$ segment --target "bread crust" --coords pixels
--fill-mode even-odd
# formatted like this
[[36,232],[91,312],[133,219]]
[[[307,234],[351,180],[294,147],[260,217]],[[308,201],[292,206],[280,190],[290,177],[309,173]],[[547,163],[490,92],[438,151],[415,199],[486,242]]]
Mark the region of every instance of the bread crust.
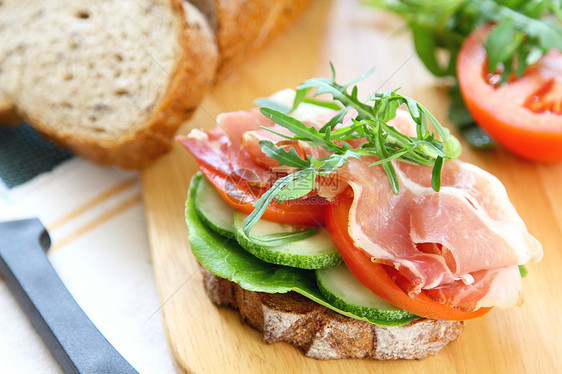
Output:
[[17,124],[21,122],[21,118],[18,115],[16,111],[15,105],[7,100],[0,99],[0,125],[4,126],[8,126]]
[[265,46],[297,20],[312,4],[313,0],[214,0],[215,5],[216,31],[221,59],[219,70],[219,77],[223,77],[233,72],[239,65]]
[[449,321],[429,319],[424,318],[403,326],[379,326],[363,321],[344,316],[318,304],[294,292],[283,294],[269,294],[244,290],[235,283],[219,277],[202,268],[205,288],[210,299],[218,306],[238,309],[241,319],[254,328],[264,333],[265,343],[287,342],[299,349],[308,357],[322,360],[327,359],[359,358],[384,360],[407,359],[419,359],[436,354],[448,343],[457,339],[465,326],[462,321]]

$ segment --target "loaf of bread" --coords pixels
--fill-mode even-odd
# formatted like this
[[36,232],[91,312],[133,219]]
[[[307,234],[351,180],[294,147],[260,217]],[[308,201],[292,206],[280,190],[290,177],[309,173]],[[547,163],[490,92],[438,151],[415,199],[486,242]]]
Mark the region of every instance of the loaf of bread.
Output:
[[[215,79],[219,62],[223,70],[232,69],[288,26],[307,7],[311,0],[284,0],[272,2],[261,0],[118,0],[83,2],[67,0],[2,0],[0,4],[0,124],[16,120],[15,110],[44,135],[75,153],[99,163],[127,168],[142,168],[170,149],[177,128],[190,117]],[[208,20],[192,2],[205,11]]]
[[185,120],[189,118],[213,80],[218,60],[214,37],[204,18],[196,8],[178,0],[155,0],[76,2],[68,0],[20,1],[9,0],[2,3],[3,30],[16,18],[13,14],[25,15],[21,21],[25,26],[16,40],[7,40],[6,33],[1,34],[2,56],[0,86],[30,123],[43,134],[78,154],[103,164],[117,165],[126,168],[141,168],[169,149],[177,127]]
[[219,76],[225,76],[231,73],[252,55],[265,46],[299,18],[311,4],[313,0],[278,0],[274,1],[266,0],[191,0],[207,17],[216,33],[220,57]]
[[289,343],[301,350],[306,356],[317,359],[332,359],[355,358],[387,360],[400,359],[419,359],[436,354],[446,345],[460,336],[464,326],[463,321],[449,321],[429,319],[420,319],[403,326],[392,327],[375,325],[368,322],[354,319],[341,315],[318,304],[294,292],[283,294],[271,294],[248,291],[230,281],[218,277],[206,270],[202,269],[206,291],[210,299],[219,306],[228,307],[238,310],[242,320],[263,333],[265,342],[272,343],[281,341]]

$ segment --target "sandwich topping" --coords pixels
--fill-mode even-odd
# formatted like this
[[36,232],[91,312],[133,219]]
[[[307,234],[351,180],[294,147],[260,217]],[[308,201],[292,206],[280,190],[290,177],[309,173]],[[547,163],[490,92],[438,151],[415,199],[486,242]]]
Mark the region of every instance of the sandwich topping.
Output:
[[[333,79],[310,79],[295,91],[285,90],[268,99],[259,100],[260,109],[222,114],[217,119],[219,126],[211,130],[194,130],[187,136],[178,137],[178,141],[195,157],[204,175],[228,205],[247,215],[242,227],[244,237],[260,219],[296,226],[325,227],[350,271],[369,290],[396,306],[417,315],[440,319],[468,319],[481,315],[494,306],[511,307],[520,303],[521,277],[518,265],[541,260],[542,246],[529,232],[509,200],[505,189],[498,179],[476,166],[453,159],[460,155],[460,144],[421,104],[394,92],[377,93],[365,103],[358,101],[355,82],[342,86]],[[318,101],[316,95],[331,94],[333,101]],[[439,136],[430,133],[428,124],[433,127]],[[307,95],[315,87],[315,95],[312,99]]]
[[472,310],[487,306],[513,307],[519,300],[519,292],[521,280],[517,265],[540,259],[542,251],[539,243],[527,231],[522,221],[509,201],[503,185],[493,176],[470,164],[455,160],[446,163],[442,173],[442,186],[439,193],[430,188],[430,171],[425,167],[396,163],[395,168],[402,188],[398,195],[393,193],[381,169],[367,166],[373,160],[353,160],[343,169],[344,176],[352,187],[354,198],[349,213],[349,234],[352,238],[355,246],[367,252],[374,262],[392,266],[403,277],[402,287],[411,297],[423,292],[442,303],[466,310]]

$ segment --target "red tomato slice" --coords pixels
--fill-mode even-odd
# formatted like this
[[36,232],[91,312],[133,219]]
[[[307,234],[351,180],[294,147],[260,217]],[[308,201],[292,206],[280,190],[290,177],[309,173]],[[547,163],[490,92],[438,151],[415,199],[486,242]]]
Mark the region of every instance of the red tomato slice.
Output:
[[499,76],[488,71],[486,53],[482,44],[491,26],[485,26],[474,31],[465,41],[458,56],[457,65],[457,72],[460,89],[467,107],[475,121],[483,128],[499,143],[517,155],[531,160],[549,162],[562,160],[562,51],[552,50],[535,64],[529,67],[521,78],[513,79],[502,85],[497,84]]
[[[328,206],[327,201],[317,196],[313,196],[306,199],[302,199],[280,203],[274,200],[269,205],[262,217],[264,219],[275,222],[294,225],[305,226],[323,226],[325,222],[325,208]],[[214,186],[225,201],[233,208],[244,213],[249,214],[254,210],[253,204],[267,189],[252,186],[249,184],[225,175],[209,167],[202,163],[199,163],[199,167],[202,172],[210,183]]]
[[472,312],[467,312],[438,303],[422,293],[413,298],[409,297],[395,282],[389,273],[389,266],[375,263],[371,261],[369,256],[355,246],[348,232],[349,216],[349,211],[353,200],[340,194],[336,204],[330,205],[327,209],[326,226],[334,243],[338,249],[345,263],[357,279],[374,293],[396,306],[419,316],[436,319],[451,320],[465,320],[478,317],[488,312],[492,308],[481,308]]

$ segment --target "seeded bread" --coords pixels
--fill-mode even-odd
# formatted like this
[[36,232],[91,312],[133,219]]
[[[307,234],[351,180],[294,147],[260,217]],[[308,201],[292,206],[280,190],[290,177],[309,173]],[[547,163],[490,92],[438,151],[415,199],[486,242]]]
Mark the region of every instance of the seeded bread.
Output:
[[[177,0],[118,0],[98,2],[78,2],[67,0],[5,0],[1,6],[0,26],[19,21],[27,27],[13,25],[21,33],[13,41],[0,32],[0,85],[5,96],[12,98],[17,108],[33,126],[49,138],[82,156],[102,164],[117,165],[124,168],[141,168],[170,149],[177,126],[189,118],[213,80],[218,62],[217,50],[212,31],[199,11],[188,3]],[[24,19],[7,15],[12,11],[24,15]]]
[[377,326],[365,321],[356,320],[339,314],[319,305],[296,293],[278,294],[268,294],[244,290],[236,284],[202,269],[206,291],[209,297],[216,305],[235,309],[239,311],[242,320],[263,333],[265,343],[287,342],[301,350],[306,356],[317,359],[332,359],[355,358],[384,360],[405,359],[419,359],[436,354],[448,343],[457,339],[464,327],[463,321],[449,321],[429,319],[421,319],[400,327]]
[[215,31],[217,38],[221,60],[219,68],[219,76],[225,76],[233,72],[240,64],[248,59],[291,25],[308,9],[313,0],[278,0],[274,1],[266,0],[191,0],[207,17]]
[[21,63],[22,59],[22,41],[25,29],[34,18],[35,10],[39,2],[30,0],[28,6],[24,7],[20,5],[19,0],[0,0],[0,125],[8,125],[19,122],[20,118],[17,115],[13,98],[11,94],[20,72],[18,67]]

